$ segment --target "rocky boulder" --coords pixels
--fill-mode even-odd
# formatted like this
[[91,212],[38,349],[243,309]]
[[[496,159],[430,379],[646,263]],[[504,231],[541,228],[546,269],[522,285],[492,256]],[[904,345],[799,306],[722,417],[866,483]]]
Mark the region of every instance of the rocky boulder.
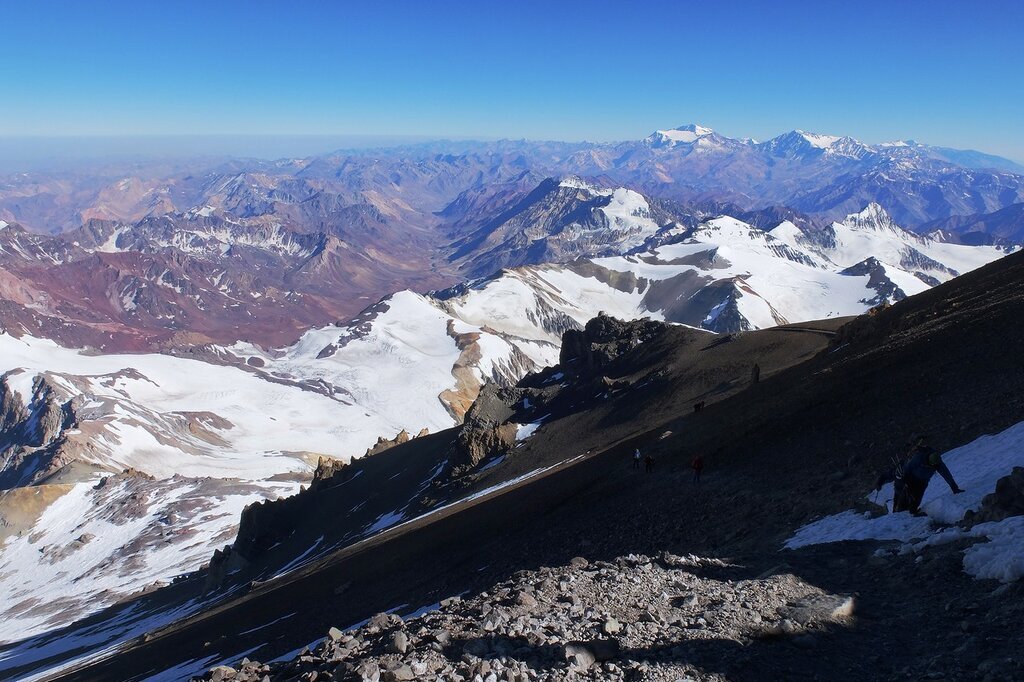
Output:
[[999,479],[994,492],[987,495],[983,498],[980,509],[976,511],[969,511],[965,516],[965,520],[969,525],[991,521],[1000,521],[1012,516],[1024,515],[1024,467],[1015,467],[1010,474]]

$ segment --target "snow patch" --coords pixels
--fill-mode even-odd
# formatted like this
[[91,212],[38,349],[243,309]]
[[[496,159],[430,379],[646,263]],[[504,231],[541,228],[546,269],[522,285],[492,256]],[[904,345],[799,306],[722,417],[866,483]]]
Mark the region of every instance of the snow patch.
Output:
[[532,436],[542,424],[542,421],[538,421],[518,426],[516,434],[516,440],[521,442]]

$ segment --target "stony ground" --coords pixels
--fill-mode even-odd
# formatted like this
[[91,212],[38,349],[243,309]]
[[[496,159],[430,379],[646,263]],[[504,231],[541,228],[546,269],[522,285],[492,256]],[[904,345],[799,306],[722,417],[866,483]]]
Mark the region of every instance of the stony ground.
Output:
[[471,599],[448,598],[433,612],[405,621],[393,614],[378,614],[360,628],[345,633],[333,628],[320,644],[289,661],[268,664],[244,660],[238,670],[222,666],[210,670],[204,680],[469,680],[498,681],[586,679],[633,680],[724,680],[725,676],[704,670],[721,668],[726,657],[741,664],[745,647],[755,641],[775,641],[806,650],[816,647],[817,639],[849,624],[857,608],[853,596],[830,594],[788,573],[738,581],[728,578],[731,566],[720,560],[665,554],[655,558],[632,554],[613,562],[590,562],[579,556],[566,567],[524,571]]

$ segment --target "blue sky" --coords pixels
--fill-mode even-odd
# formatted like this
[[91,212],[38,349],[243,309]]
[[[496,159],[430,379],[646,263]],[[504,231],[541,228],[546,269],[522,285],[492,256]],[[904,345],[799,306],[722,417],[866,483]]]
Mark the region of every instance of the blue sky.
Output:
[[196,1],[64,2],[0,0],[0,135],[254,135],[264,134],[387,135],[611,140],[640,138],[653,130],[697,121],[731,136],[766,138],[794,128],[853,135],[868,142],[910,138],[939,145],[979,149],[1024,161],[1024,1],[749,2],[443,2],[200,2]]

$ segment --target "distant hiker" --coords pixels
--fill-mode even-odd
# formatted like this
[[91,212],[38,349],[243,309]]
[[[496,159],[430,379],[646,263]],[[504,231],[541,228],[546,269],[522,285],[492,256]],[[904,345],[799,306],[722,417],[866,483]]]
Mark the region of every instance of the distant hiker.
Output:
[[704,400],[694,403],[693,408],[694,413],[700,412],[704,409],[705,405],[705,401],[702,401]]
[[639,448],[637,448],[634,453],[633,458],[633,469],[639,470],[642,457],[641,452]]
[[758,384],[760,376],[760,369],[759,365],[755,363],[752,369],[751,374],[751,384]]
[[883,484],[892,480],[894,484],[893,512],[907,511],[916,516],[921,516],[920,505],[930,480],[936,472],[940,474],[955,495],[963,492],[942,460],[940,453],[927,444],[924,436],[914,439],[905,459],[896,463],[891,471],[881,476],[876,484],[876,490],[880,489]]
[[649,452],[644,459],[645,465],[645,469],[646,473],[652,473],[654,468],[655,461],[652,455]]
[[691,463],[691,468],[693,471],[693,478],[692,480],[694,485],[699,485],[702,471],[704,467],[704,462],[701,455],[697,454],[693,459]]

